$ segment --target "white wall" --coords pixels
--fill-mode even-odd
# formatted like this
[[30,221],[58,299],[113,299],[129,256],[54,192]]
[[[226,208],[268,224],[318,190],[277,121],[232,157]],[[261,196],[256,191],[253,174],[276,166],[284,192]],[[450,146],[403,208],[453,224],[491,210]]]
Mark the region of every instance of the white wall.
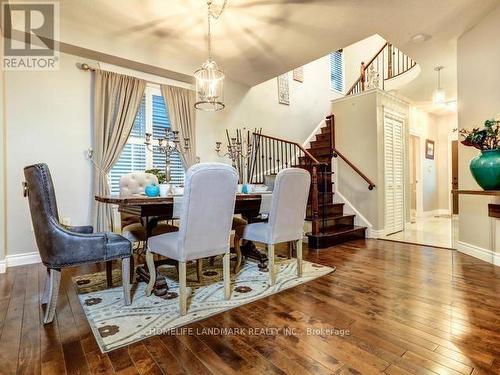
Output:
[[[458,120],[459,128],[466,128],[470,129],[483,123],[485,119],[496,117],[500,111],[500,75],[498,71],[498,61],[500,61],[500,44],[497,39],[500,34],[500,6],[491,12],[478,24],[459,38],[457,58],[458,70]],[[497,264],[500,264],[500,239],[495,237],[492,221],[487,214],[487,203],[494,203],[495,198],[466,195],[461,195],[459,205],[459,250],[469,252],[492,262],[494,251],[497,255]],[[480,188],[474,180],[469,170],[470,160],[478,154],[478,150],[460,145],[459,150],[459,188],[476,190]]]

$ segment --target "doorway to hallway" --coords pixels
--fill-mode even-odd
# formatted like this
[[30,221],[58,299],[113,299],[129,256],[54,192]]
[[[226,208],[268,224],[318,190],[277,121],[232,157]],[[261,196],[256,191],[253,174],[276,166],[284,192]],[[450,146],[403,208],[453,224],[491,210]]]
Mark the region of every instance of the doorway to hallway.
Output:
[[[405,138],[406,159],[404,163],[405,173],[405,218],[404,229],[396,233],[386,230],[385,239],[448,248],[454,247],[457,230],[458,201],[454,199],[451,190],[458,188],[458,146],[457,135],[454,131],[457,125],[456,115],[437,116],[413,110],[408,134]],[[386,153],[386,157],[392,155]]]

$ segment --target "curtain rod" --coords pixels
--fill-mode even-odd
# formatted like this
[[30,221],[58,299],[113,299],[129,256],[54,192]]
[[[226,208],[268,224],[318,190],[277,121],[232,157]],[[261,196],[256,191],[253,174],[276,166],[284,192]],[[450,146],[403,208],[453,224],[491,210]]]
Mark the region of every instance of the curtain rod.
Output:
[[[77,66],[80,70],[94,72],[101,69],[91,67],[89,64],[81,62],[83,63],[78,63],[76,64]],[[174,80],[165,77],[161,77],[167,80],[175,82],[179,82],[179,85],[172,85],[178,87],[187,88],[184,86],[192,86],[194,85],[183,82]],[[152,81],[138,77],[138,78],[142,79],[148,83],[158,85],[166,84],[164,83]],[[188,87],[187,89],[189,90],[193,90],[194,89]],[[150,74],[152,73],[148,73],[142,72],[141,73],[146,74]],[[118,74],[122,74],[124,73],[116,73]]]

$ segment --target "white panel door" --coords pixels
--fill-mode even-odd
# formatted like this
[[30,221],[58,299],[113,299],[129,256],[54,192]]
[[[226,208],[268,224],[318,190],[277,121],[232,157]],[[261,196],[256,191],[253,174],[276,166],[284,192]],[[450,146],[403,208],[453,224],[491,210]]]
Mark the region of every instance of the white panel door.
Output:
[[404,146],[403,121],[386,113],[384,119],[384,139],[385,161],[385,230],[387,235],[404,230]]

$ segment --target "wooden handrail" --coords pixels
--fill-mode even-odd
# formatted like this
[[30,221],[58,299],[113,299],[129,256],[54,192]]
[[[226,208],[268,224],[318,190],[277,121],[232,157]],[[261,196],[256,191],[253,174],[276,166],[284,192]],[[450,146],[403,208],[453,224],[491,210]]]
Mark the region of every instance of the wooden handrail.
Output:
[[333,114],[326,117],[326,123],[330,128],[330,147],[331,153],[333,157],[340,157],[347,164],[360,176],[368,183],[368,189],[371,190],[377,186],[350,161],[339,151],[335,148],[335,127],[334,116]]
[[346,91],[346,95],[349,95],[354,89],[358,84],[361,81],[362,77],[360,76],[353,84],[349,89],[350,90]]
[[[390,43],[386,42],[380,49],[372,58],[366,65],[363,61],[361,64],[364,65],[365,70],[367,69],[384,50],[388,45]],[[346,93],[346,95],[350,95],[348,94],[353,91],[353,90],[359,82],[363,79],[364,79],[364,75],[362,74],[360,74],[360,76],[349,89]]]
[[366,65],[366,68],[368,68],[375,60],[384,50],[389,44],[387,41],[380,49],[372,58]]
[[335,148],[333,148],[333,157],[340,157],[347,164],[361,177],[367,182],[369,186],[368,187],[369,190],[372,190],[377,186],[363,173],[351,162],[340,152]]
[[[407,72],[416,66],[416,62],[410,57],[387,41],[370,60],[366,65],[363,61],[361,64],[361,70],[360,75],[346,92],[346,95],[356,94],[365,91],[365,82],[366,76],[365,72],[376,62],[376,66],[379,71],[382,87],[384,90],[384,82]],[[384,53],[387,48],[387,59]]]
[[[326,172],[327,163],[320,162],[307,150],[301,145],[295,142],[259,133],[254,133],[254,139],[257,141],[254,155],[256,164],[259,164],[256,169],[260,169],[260,175],[268,171],[278,171],[283,168],[290,167],[295,160],[298,165],[311,167],[310,173],[311,177],[310,199],[311,209],[312,233],[318,235],[321,230],[321,223],[319,213],[319,179],[320,175]],[[305,157],[307,161],[305,164],[300,161],[300,157]]]

